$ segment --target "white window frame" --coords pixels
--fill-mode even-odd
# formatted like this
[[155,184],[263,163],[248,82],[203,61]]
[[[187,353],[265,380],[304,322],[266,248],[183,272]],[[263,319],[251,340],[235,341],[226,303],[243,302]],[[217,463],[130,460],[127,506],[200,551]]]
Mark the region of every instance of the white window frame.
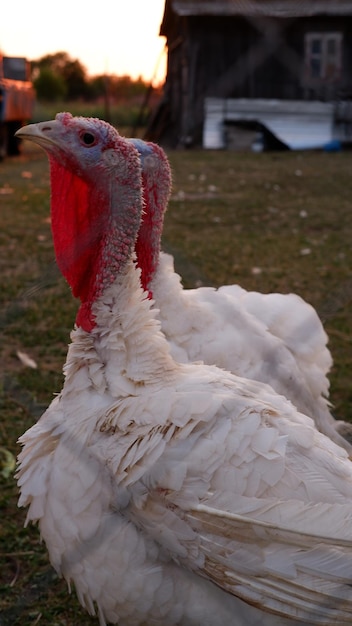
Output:
[[[342,48],[343,32],[308,32],[305,36],[305,54],[306,82],[311,83],[335,82],[341,78],[342,60]],[[335,41],[335,51],[333,56],[329,56],[329,42]],[[320,41],[320,52],[313,52],[313,41]],[[319,71],[317,75],[313,75],[312,66],[312,61],[316,61]]]

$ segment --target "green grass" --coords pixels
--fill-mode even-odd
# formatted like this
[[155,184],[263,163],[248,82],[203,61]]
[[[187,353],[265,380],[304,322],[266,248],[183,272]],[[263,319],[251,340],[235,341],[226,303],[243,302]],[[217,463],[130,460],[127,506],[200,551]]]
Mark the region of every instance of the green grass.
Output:
[[[203,284],[239,283],[248,290],[296,292],[314,305],[320,313],[329,336],[334,365],[331,375],[331,398],[337,415],[352,421],[352,247],[351,176],[352,154],[298,153],[253,154],[217,152],[176,152],[169,152],[174,182],[172,199],[166,216],[163,248],[175,254],[177,270],[182,274],[186,287]],[[40,415],[62,385],[62,370],[77,305],[55,266],[49,219],[49,184],[47,160],[43,152],[26,143],[23,155],[0,163],[0,198],[1,330],[0,445],[16,455],[18,451],[17,439]],[[1,537],[0,548],[0,626],[26,624],[79,626],[98,623],[82,611],[74,595],[68,596],[65,583],[57,579],[50,568],[44,546],[40,545],[36,527],[24,529],[25,511],[17,509],[17,488],[12,476],[5,478],[0,476]],[[38,365],[37,369],[24,368],[16,354],[18,350],[27,353]]]

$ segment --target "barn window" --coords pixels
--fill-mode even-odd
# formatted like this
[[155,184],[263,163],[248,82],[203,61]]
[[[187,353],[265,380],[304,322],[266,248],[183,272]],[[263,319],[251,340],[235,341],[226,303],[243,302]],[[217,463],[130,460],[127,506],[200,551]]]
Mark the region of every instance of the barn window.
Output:
[[326,33],[307,33],[305,39],[305,55],[306,79],[310,82],[329,82],[340,78],[341,73],[342,51],[342,33],[336,32],[330,32]]

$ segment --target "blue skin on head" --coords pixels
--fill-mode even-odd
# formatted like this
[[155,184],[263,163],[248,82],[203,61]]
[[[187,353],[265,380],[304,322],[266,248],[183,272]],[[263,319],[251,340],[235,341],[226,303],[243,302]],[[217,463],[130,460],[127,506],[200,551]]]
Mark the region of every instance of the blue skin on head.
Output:
[[153,151],[152,146],[149,145],[144,141],[140,139],[136,138],[130,138],[129,141],[133,144],[140,154],[142,168],[144,165],[144,158],[153,154]]

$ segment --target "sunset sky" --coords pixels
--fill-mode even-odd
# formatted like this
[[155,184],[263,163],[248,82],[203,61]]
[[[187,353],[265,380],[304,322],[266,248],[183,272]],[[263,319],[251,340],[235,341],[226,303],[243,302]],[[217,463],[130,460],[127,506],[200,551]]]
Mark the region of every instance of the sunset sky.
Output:
[[163,52],[166,39],[158,36],[164,8],[165,0],[87,0],[61,0],[52,4],[45,0],[6,0],[2,13],[0,24],[0,51],[6,56],[24,56],[31,60],[60,51],[65,51],[74,59],[78,59],[85,67],[89,76],[106,73],[119,75],[128,74],[135,78],[141,75],[148,81],[153,78],[159,60],[157,79],[162,80],[165,74],[166,56]]

